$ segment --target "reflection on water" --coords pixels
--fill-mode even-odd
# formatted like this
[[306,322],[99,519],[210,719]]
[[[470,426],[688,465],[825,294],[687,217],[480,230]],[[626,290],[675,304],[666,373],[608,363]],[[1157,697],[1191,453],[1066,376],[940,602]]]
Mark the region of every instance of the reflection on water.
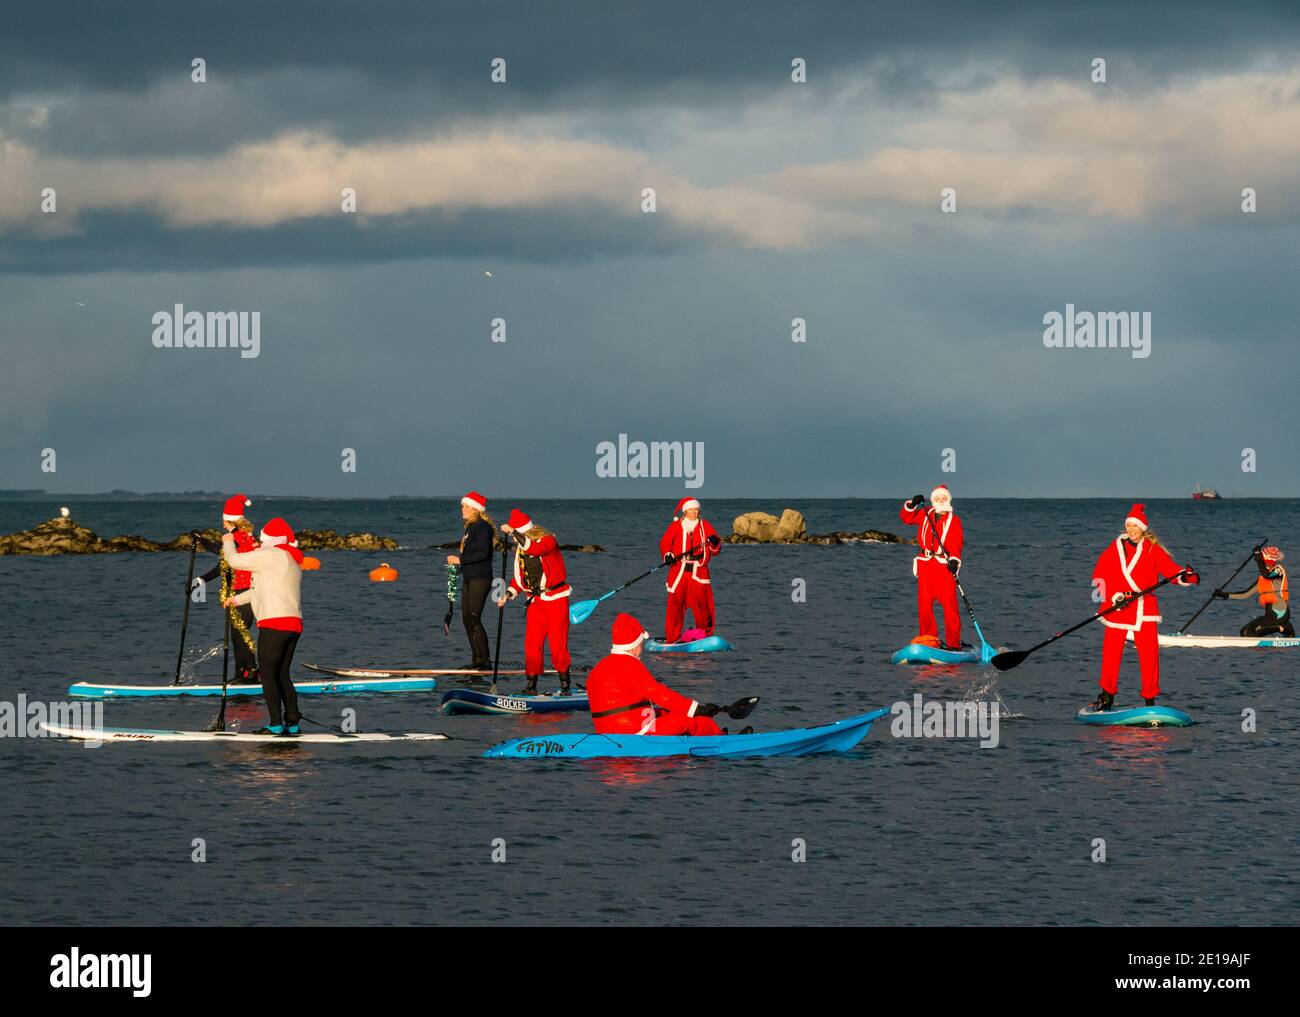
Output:
[[1145,781],[1163,782],[1168,776],[1168,757],[1170,749],[1181,748],[1189,733],[1184,729],[1165,727],[1098,726],[1084,733],[1084,737],[1094,736],[1105,751],[1094,759],[1095,765],[1109,775],[1117,773],[1139,776]]

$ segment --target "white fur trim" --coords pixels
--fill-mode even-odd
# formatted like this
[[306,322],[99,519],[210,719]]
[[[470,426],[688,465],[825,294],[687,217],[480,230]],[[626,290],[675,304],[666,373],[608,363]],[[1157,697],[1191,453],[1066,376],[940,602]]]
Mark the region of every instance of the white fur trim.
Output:
[[637,639],[630,643],[620,644],[611,644],[611,653],[621,653],[628,654],[650,637],[648,631],[643,631]]
[[1126,517],[1125,524],[1127,525],[1131,523],[1140,526],[1144,533],[1148,528],[1148,524],[1133,516]]
[[692,700],[691,706],[688,710],[687,717],[694,718],[700,705],[699,701]]
[[278,546],[287,542],[287,537],[282,535],[272,535],[262,531],[258,538],[263,547],[273,547]]
[[466,496],[461,499],[460,505],[470,507],[480,512],[485,511],[486,506]]
[[699,501],[694,499],[690,499],[681,505],[681,511],[684,512],[693,508],[698,509],[702,507]]

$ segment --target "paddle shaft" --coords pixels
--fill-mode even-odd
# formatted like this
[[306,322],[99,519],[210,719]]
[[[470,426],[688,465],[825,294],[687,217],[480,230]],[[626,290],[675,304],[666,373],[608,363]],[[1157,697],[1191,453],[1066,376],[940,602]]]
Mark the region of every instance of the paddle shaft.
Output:
[[[620,592],[636,582],[648,577],[663,568],[683,559],[687,559],[693,554],[704,546],[698,544],[685,551],[682,555],[674,556],[672,561],[662,561],[657,565],[644,573],[632,578],[593,601],[584,601],[572,606],[571,612],[580,610],[586,605],[591,604],[590,611],[593,611],[598,604]],[[589,616],[590,612],[581,617],[580,621]]]
[[[1255,556],[1266,544],[1267,537],[1254,548],[1249,556],[1238,567],[1227,580],[1219,586],[1216,590],[1224,590],[1249,563],[1253,560]],[[1193,622],[1208,608],[1215,598],[1213,592],[1208,599],[1179,631],[1183,634],[1187,632]]]
[[[495,649],[493,663],[493,673],[490,691],[494,696],[497,692],[497,682],[499,670],[504,608],[504,603],[498,607],[498,623],[495,642]],[[503,540],[502,547],[501,580],[504,586],[507,580],[508,558],[508,548]]]
[[231,624],[229,609],[223,611],[225,621],[224,630],[223,664],[222,685],[222,695],[218,717],[214,721],[211,729],[215,731],[225,731],[225,714],[227,702],[228,669],[229,659]]
[[190,607],[197,549],[197,539],[192,533],[191,548],[191,554],[189,559],[188,572],[179,649],[173,685],[179,685],[187,634],[188,620]]
[[1133,600],[1153,593],[1160,588],[1182,577],[1189,570],[1183,569],[1177,573],[1143,590],[1131,593],[1122,601],[1093,615],[1081,622],[1056,634],[1025,651],[1014,651],[1018,655],[1027,656],[1065,636],[1074,632],[1109,614],[1123,609]]

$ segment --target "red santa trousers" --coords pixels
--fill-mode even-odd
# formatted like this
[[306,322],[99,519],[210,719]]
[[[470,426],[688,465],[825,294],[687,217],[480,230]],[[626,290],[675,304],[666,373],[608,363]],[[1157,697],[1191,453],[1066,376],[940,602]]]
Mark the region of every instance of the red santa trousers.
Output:
[[[1159,677],[1159,658],[1157,626],[1153,623],[1148,622],[1132,633],[1138,654],[1141,677],[1142,698],[1155,698],[1160,694]],[[1125,629],[1106,627],[1103,645],[1100,687],[1113,696],[1117,693],[1119,675],[1126,638],[1129,633]]]
[[712,585],[695,582],[689,575],[682,577],[676,589],[668,593],[665,623],[665,642],[679,641],[683,630],[686,609],[690,609],[696,626],[704,631],[706,636],[714,635],[715,615]]
[[569,629],[569,599],[565,597],[549,601],[534,598],[526,609],[525,654],[525,674],[531,676],[540,676],[544,671],[544,646],[549,642],[551,661],[556,671],[563,672],[569,670],[571,662],[567,644]]
[[956,580],[946,566],[935,559],[917,561],[918,625],[920,635],[937,637],[938,629],[933,610],[933,601],[939,600],[944,614],[945,642],[948,646],[957,647],[961,645],[961,616],[958,608]]

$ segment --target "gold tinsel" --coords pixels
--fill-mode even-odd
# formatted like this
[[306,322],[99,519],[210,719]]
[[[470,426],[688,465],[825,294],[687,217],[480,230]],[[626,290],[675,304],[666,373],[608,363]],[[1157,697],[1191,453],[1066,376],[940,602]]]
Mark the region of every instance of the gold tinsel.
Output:
[[[226,609],[232,627],[250,650],[256,653],[256,646],[238,609],[232,606]],[[233,568],[227,561],[223,553],[219,558],[221,574],[221,599],[223,603],[231,596],[231,578],[233,574]]]

